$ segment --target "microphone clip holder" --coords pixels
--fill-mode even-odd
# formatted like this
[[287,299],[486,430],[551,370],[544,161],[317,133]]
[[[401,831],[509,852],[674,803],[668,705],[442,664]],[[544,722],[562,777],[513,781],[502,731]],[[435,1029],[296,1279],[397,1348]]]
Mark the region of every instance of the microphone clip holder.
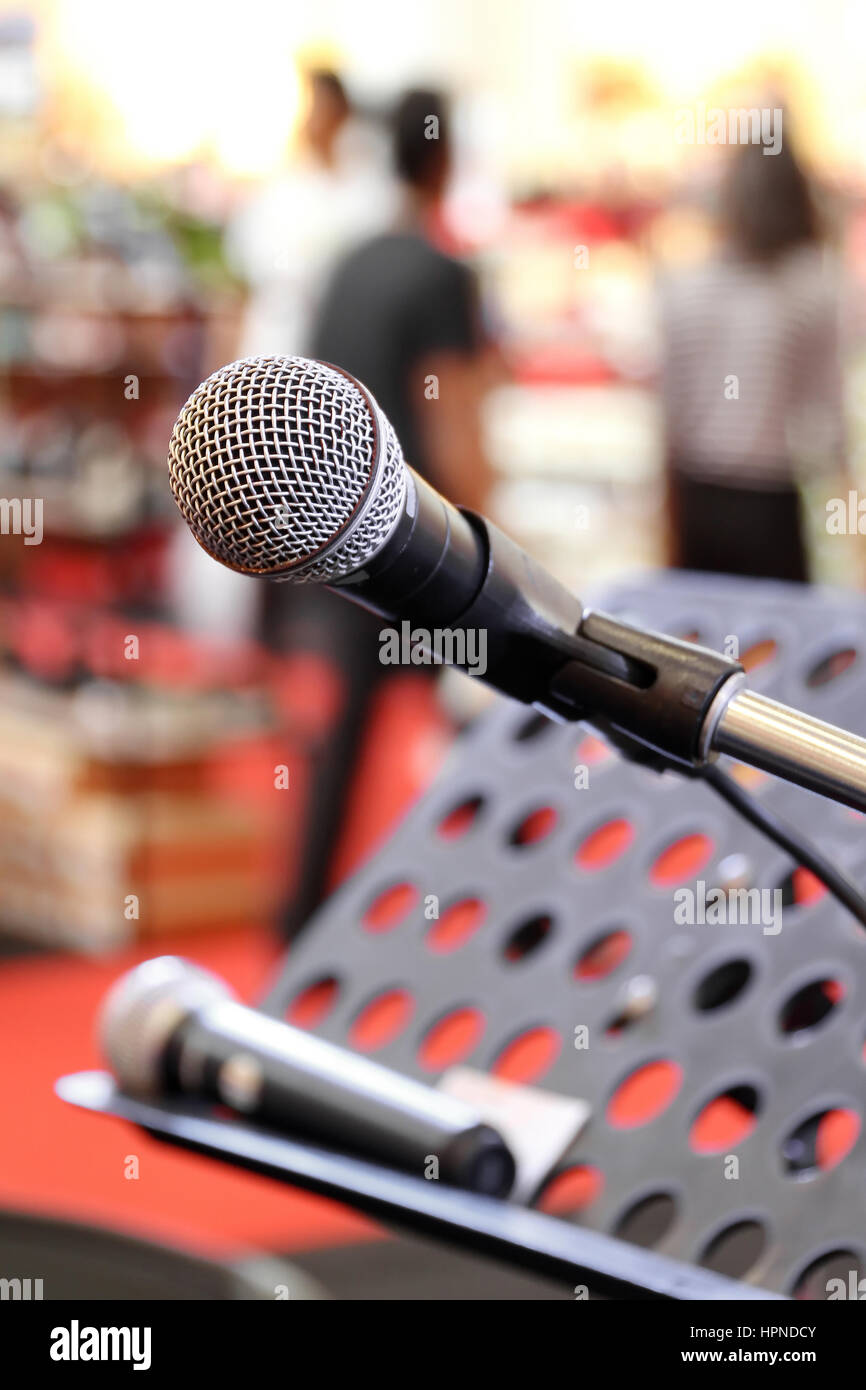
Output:
[[706,759],[704,731],[709,714],[723,686],[744,670],[739,663],[714,651],[629,625],[601,612],[585,609],[573,641],[574,657],[562,665],[550,682],[550,712],[559,718],[584,719],[596,725],[628,756],[664,770],[671,767],[686,773],[696,770]]

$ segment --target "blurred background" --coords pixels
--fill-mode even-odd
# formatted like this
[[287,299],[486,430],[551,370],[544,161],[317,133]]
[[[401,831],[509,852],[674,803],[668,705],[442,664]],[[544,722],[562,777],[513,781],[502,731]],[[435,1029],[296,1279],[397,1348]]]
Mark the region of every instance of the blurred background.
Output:
[[[76,1116],[60,1116],[49,1087],[59,1071],[90,1063],[89,1020],[107,981],[138,956],[171,948],[205,961],[253,995],[317,900],[376,844],[433,776],[455,732],[480,703],[472,684],[407,670],[385,677],[371,632],[323,598],[240,580],[202,557],[179,520],[166,483],[166,447],[177,410],[203,376],[242,354],[306,353],[339,363],[368,383],[399,430],[408,459],[457,501],[482,509],[587,598],[624,571],[674,564],[860,587],[864,573],[856,494],[866,471],[866,345],[860,304],[866,269],[866,11],[857,0],[733,0],[717,11],[681,3],[447,0],[410,8],[393,0],[225,4],[154,0],[142,14],[104,0],[0,1],[0,932],[0,1014],[11,1039],[25,1024],[40,1037],[10,1087],[26,1123],[0,1165],[0,1200],[167,1233],[200,1249],[284,1243],[306,1225],[357,1233],[363,1223],[284,1193],[279,1218],[252,1178],[215,1174],[189,1194],[189,1159],[164,1154],[161,1216],[98,1167]],[[756,116],[753,145],[730,139],[730,113]]]

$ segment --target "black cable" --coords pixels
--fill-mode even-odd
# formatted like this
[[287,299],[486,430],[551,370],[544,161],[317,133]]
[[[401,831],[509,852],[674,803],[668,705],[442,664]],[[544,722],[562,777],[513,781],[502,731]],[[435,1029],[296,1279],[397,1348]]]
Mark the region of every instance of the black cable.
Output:
[[724,799],[747,820],[795,858],[796,862],[810,870],[827,888],[831,894],[851,912],[861,925],[866,926],[866,895],[856,882],[843,870],[828,860],[814,844],[780,816],[762,805],[746,790],[714,763],[709,763],[700,770],[699,775]]

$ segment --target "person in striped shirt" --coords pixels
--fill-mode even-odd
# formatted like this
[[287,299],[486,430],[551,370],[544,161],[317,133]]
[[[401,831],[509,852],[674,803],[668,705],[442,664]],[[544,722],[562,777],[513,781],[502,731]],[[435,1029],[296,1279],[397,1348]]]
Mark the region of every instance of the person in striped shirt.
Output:
[[719,254],[699,268],[675,274],[660,286],[663,400],[673,563],[682,568],[801,581],[809,575],[798,479],[822,474],[839,479],[845,472],[843,389],[840,351],[838,270],[823,237],[810,184],[796,157],[787,132],[777,155],[755,143],[732,148],[722,200],[723,243]]

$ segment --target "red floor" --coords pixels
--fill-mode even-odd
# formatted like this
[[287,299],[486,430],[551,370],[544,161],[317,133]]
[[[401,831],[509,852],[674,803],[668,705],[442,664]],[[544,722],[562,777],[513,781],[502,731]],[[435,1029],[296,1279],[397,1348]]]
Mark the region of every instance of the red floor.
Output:
[[[122,1123],[88,1115],[57,1100],[52,1087],[61,1073],[102,1066],[93,1035],[94,1020],[105,991],[120,973],[155,952],[150,944],[99,961],[69,956],[26,957],[0,965],[0,1092],[3,1118],[0,1133],[0,1205],[89,1221],[216,1255],[259,1249],[288,1251],[374,1237],[378,1228],[337,1203],[309,1196],[196,1156],[175,1152]],[[371,728],[337,859],[343,873],[378,841],[429,779],[447,742],[447,729],[433,702],[427,684],[395,682]],[[197,935],[160,942],[160,950],[185,955],[226,978],[247,1001],[259,997],[279,960],[280,946],[266,930],[253,926],[209,937]],[[139,1158],[139,1179],[126,1179],[125,1166],[131,1153]]]

